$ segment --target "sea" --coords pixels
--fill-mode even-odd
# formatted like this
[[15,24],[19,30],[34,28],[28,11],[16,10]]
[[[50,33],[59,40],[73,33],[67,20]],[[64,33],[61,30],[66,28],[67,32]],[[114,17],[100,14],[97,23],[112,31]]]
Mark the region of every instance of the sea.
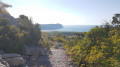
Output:
[[48,32],[55,32],[53,31],[62,32],[86,32],[91,31],[89,30],[95,27],[100,25],[63,25],[63,28],[52,30],[43,30],[41,31]]

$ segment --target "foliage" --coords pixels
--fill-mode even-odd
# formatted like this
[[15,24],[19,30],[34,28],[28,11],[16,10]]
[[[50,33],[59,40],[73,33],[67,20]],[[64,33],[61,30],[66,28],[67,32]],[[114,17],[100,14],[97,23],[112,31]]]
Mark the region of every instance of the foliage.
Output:
[[[41,41],[40,40],[39,45],[48,49],[49,51],[50,49],[50,43],[48,39],[47,33],[46,32],[42,32],[41,34],[43,41]],[[41,44],[41,42],[42,42],[42,43]]]
[[6,9],[6,8],[11,7],[12,7],[12,6],[2,2],[1,0],[0,3],[0,50],[5,50],[3,51],[8,52],[12,53],[10,52],[18,53],[22,54],[24,50],[24,45],[33,44],[38,44],[41,38],[41,32],[39,24],[33,24],[31,18],[30,20],[27,16],[23,15],[19,15],[21,16],[17,19],[20,21],[19,26],[20,27],[16,27],[12,25],[10,25],[11,23],[9,19],[10,18],[4,18],[3,19],[2,14],[6,14],[6,13],[8,14],[7,10]]
[[22,53],[22,52],[24,48],[23,49],[24,45],[24,36],[27,35],[27,32],[23,31],[19,31],[21,30],[15,27],[16,26],[9,25],[9,20],[8,19],[0,18],[0,50],[3,50],[7,52],[11,52]]
[[25,38],[26,39],[25,43],[26,42],[25,44],[38,44],[38,43],[41,38],[41,32],[39,24],[33,24],[31,18],[30,20],[27,16],[21,15],[20,15],[18,19],[20,20],[19,26],[21,31],[23,30],[29,33],[28,34]]
[[116,14],[114,14],[112,24],[118,24],[119,26],[120,22],[120,14],[118,13]]
[[6,18],[2,18],[2,15],[0,18],[0,50],[3,50],[7,52],[8,52],[23,53],[24,49],[24,45],[33,44],[38,44],[40,39],[41,39],[41,33],[40,29],[39,24],[33,24],[31,23],[33,22],[26,17],[27,16],[21,15],[19,19],[21,21],[18,29],[17,27],[16,27],[12,25],[11,26],[9,20]]
[[0,15],[2,13],[6,14],[4,13],[9,13],[5,10],[7,9],[5,8],[12,7],[11,5],[4,3],[1,1],[0,2]]
[[76,63],[78,67],[119,67],[120,65],[120,27],[119,25],[113,26],[112,26],[107,23],[105,24],[108,24],[100,27],[95,27],[88,32],[81,34],[77,34],[76,33],[77,37],[76,39],[68,39],[66,40],[68,41],[64,42],[64,46],[66,49],[67,54],[69,54],[72,60],[72,61]]

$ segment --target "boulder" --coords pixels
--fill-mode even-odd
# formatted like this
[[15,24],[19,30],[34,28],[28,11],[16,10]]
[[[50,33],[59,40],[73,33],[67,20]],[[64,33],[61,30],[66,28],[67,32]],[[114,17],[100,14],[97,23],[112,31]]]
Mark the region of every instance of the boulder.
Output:
[[7,67],[5,65],[0,62],[0,67]]
[[25,64],[25,60],[21,57],[12,57],[14,58],[9,58],[3,59],[8,62],[10,66],[15,66],[24,65]]
[[47,50],[44,48],[38,46],[32,45],[28,45],[30,46],[25,46],[25,52],[24,50],[25,53],[23,54],[30,56],[42,56],[47,54]]
[[10,66],[16,66],[23,65],[27,62],[23,59],[24,58],[20,56],[22,55],[16,54],[12,53],[14,54],[3,54],[1,55],[3,60],[7,61]]
[[8,63],[2,59],[1,55],[0,57],[0,67],[10,67]]
[[3,59],[8,58],[18,57],[22,56],[21,55],[14,53],[10,53],[12,54],[2,54],[1,56]]

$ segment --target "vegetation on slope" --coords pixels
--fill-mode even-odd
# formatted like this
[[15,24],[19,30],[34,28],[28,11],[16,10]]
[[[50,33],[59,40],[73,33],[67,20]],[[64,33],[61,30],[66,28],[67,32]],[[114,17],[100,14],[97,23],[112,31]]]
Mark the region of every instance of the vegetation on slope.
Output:
[[115,16],[113,18],[112,25],[111,25],[108,23],[106,23],[106,24],[99,27],[97,26],[92,29],[88,32],[78,33],[72,33],[71,35],[67,35],[67,32],[48,32],[48,37],[50,45],[51,44],[53,43],[55,45],[63,44],[63,45],[66,50],[67,56],[71,58],[68,60],[72,60],[71,61],[76,63],[77,65],[77,67],[119,67],[120,65],[120,24],[119,26],[120,20],[118,20],[118,19],[120,15],[120,14],[115,14]]
[[[119,67],[120,65],[120,24],[119,26],[120,21],[118,20],[118,16],[117,18],[115,14],[116,19],[113,19],[112,24],[115,24],[113,25],[108,24],[110,23],[106,23],[106,25],[99,27],[95,27],[88,32],[83,34],[85,36],[78,35],[79,38],[77,38],[73,40],[70,39],[64,43],[64,46],[67,50],[66,51],[70,56],[72,60],[72,61],[76,63],[78,67]],[[120,14],[119,15],[120,17]]]
[[39,25],[40,24],[33,24],[31,18],[30,20],[27,16],[21,15],[19,15],[21,16],[17,19],[21,22],[17,25],[19,25],[19,27],[17,27],[14,25],[10,25],[11,23],[9,19],[10,18],[6,18],[2,17],[1,13],[2,14],[6,13],[10,14],[6,11],[6,8],[10,6],[11,5],[8,5],[4,3],[0,3],[0,50],[4,50],[5,52],[9,52],[9,53],[13,52],[14,53],[18,53],[22,54],[24,50],[24,45],[32,45],[30,44],[38,45],[39,42],[41,38],[41,31]]

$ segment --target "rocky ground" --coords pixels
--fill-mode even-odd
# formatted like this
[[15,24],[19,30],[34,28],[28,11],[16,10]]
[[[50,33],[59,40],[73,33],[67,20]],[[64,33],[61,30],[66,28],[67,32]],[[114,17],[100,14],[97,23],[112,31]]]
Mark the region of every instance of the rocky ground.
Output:
[[53,48],[51,48],[51,54],[49,55],[50,59],[50,60],[52,67],[72,67],[68,61],[66,56],[64,50],[60,48],[59,49]]
[[30,67],[74,67],[72,66],[71,66],[69,62],[68,63],[67,58],[63,49],[61,48],[52,48],[49,50],[51,50],[48,55],[44,56],[36,57],[38,58],[33,58],[27,61],[27,63],[29,66]]

